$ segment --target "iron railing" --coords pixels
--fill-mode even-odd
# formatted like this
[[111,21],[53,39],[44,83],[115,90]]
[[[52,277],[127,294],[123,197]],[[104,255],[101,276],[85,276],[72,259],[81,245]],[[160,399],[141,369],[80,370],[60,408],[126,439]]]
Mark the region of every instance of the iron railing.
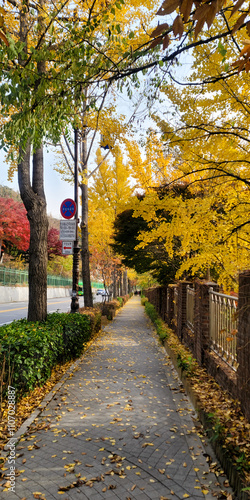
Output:
[[188,328],[192,331],[194,331],[194,315],[195,295],[195,290],[189,286],[187,286],[186,308],[187,318],[187,324]]
[[236,339],[238,328],[237,312],[238,298],[216,292],[210,287],[209,294],[209,312],[210,348],[214,351],[235,370],[238,368],[237,360]]

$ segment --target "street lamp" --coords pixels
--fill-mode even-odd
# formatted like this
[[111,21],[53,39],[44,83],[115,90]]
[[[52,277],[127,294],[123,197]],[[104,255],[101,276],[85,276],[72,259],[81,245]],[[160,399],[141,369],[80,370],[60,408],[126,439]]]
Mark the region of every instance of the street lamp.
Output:
[[76,206],[75,221],[76,219],[76,233],[73,250],[73,262],[72,283],[72,292],[71,309],[71,313],[79,312],[78,284],[79,280],[79,256],[80,250],[79,246],[78,229],[78,129],[74,129],[74,147],[75,151],[74,152],[74,199]]

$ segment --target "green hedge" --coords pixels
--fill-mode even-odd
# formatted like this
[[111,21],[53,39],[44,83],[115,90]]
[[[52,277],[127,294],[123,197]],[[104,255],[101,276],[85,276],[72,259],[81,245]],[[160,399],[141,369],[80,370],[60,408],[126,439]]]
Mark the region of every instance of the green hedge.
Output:
[[90,318],[86,315],[78,314],[54,313],[48,315],[46,322],[41,322],[33,323],[23,319],[4,326],[0,327],[0,390],[4,398],[8,385],[13,385],[16,389],[18,397],[28,392],[38,385],[42,385],[50,376],[53,367],[60,363],[79,357],[84,349],[84,345],[91,337],[92,331]]
[[145,307],[145,311],[152,321],[156,327],[157,333],[162,341],[164,341],[169,335],[168,327],[166,326],[159,316],[154,306],[147,300],[143,300],[142,302]]

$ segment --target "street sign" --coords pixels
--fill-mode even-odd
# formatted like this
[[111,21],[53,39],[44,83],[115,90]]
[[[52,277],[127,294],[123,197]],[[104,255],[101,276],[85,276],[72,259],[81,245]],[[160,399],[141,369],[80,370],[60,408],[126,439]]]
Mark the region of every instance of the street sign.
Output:
[[67,255],[73,255],[73,241],[69,241],[65,242],[62,242],[62,254]]
[[60,240],[63,241],[75,241],[76,239],[76,220],[61,220],[60,223]]
[[71,219],[76,213],[76,203],[71,199],[65,199],[62,203],[60,209],[61,215],[66,219]]

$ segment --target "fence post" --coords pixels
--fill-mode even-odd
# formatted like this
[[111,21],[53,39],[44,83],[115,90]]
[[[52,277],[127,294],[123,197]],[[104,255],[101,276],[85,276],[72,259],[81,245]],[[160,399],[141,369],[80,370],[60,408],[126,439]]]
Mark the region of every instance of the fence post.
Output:
[[167,286],[162,286],[162,294],[161,311],[161,317],[165,323],[167,320]]
[[186,307],[187,303],[187,286],[192,284],[191,282],[187,281],[183,281],[178,283],[178,295],[177,316],[177,334],[180,340],[184,339],[183,338],[183,330],[186,324],[187,316],[187,311]]
[[237,360],[239,364],[237,372],[237,388],[238,396],[241,402],[242,408],[248,419],[250,419],[250,331],[249,327],[250,323],[250,270],[242,272],[239,276],[239,290],[238,313],[238,323],[237,346]]
[[202,282],[197,280],[195,283],[195,297],[194,320],[194,327],[195,343],[194,348],[195,356],[200,365],[202,365],[204,361],[204,354],[209,345],[209,288],[212,288],[217,291],[219,290],[219,286],[213,282]]

